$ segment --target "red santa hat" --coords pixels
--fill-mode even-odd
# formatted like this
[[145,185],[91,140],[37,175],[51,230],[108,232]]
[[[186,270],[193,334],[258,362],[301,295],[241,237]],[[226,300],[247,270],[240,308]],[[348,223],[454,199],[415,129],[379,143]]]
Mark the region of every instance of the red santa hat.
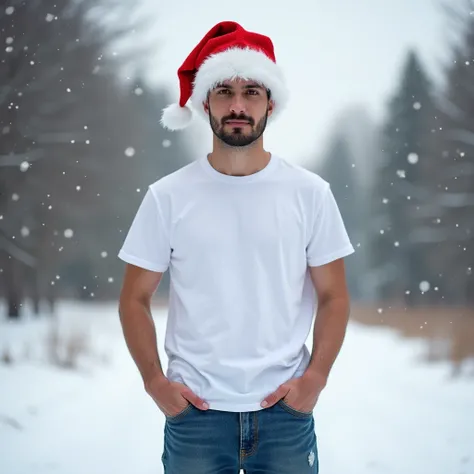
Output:
[[179,103],[170,105],[164,109],[161,119],[161,124],[172,131],[186,128],[192,122],[193,112],[187,104],[190,99],[195,109],[207,119],[207,115],[202,104],[206,101],[208,91],[223,81],[237,79],[252,80],[262,85],[271,91],[271,98],[274,103],[274,109],[269,122],[282,110],[288,98],[288,94],[283,73],[277,65],[272,41],[269,37],[245,30],[242,26],[235,22],[225,21],[214,26],[204,37],[185,60],[178,70],[178,75],[180,86],[180,96]]

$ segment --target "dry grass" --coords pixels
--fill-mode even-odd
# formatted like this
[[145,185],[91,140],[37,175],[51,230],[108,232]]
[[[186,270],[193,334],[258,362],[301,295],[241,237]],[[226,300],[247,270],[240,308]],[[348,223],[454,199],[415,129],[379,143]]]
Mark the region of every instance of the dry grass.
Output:
[[387,307],[383,306],[383,311],[379,312],[377,307],[367,307],[356,305],[352,307],[351,319],[359,323],[371,326],[387,327],[395,330],[405,338],[423,338],[427,343],[426,360],[430,362],[446,360],[451,362],[454,373],[461,370],[461,366],[465,361],[474,359],[474,309],[468,308],[446,307],[427,307],[419,308]]
[[87,333],[76,328],[67,332],[61,331],[57,318],[53,317],[49,332],[46,338],[46,343],[47,357],[50,363],[63,368],[74,369],[78,368],[80,358],[89,354],[91,349]]

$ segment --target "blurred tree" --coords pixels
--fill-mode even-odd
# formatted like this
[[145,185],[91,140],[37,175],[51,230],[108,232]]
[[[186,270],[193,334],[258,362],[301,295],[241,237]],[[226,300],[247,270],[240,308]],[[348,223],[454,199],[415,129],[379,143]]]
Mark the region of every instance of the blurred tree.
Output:
[[[340,132],[336,132],[331,139],[329,147],[317,172],[321,177],[330,183],[333,192],[345,224],[349,236],[354,246],[360,241],[362,224],[361,218],[362,214],[362,206],[360,190],[357,179],[354,161],[350,152],[347,141]],[[355,299],[360,300],[362,296],[361,279],[361,269],[360,254],[354,255],[347,260],[346,265],[347,280],[351,296]]]
[[91,21],[91,12],[98,8],[93,0],[56,2],[31,0],[14,2],[5,10],[0,11],[0,41],[8,46],[0,64],[0,215],[0,295],[7,297],[9,317],[18,317],[23,297],[32,297],[35,309],[39,312],[40,300],[45,298],[53,307],[56,296],[116,297],[122,267],[116,253],[146,185],[186,163],[186,154],[179,142],[171,142],[158,123],[160,110],[166,103],[162,93],[149,90],[137,80],[122,81],[118,79],[121,62],[139,58],[143,51],[135,49],[136,56],[127,51],[121,56],[104,53],[110,45],[124,38],[128,32],[125,27],[104,28]]
[[451,304],[472,306],[474,302],[474,277],[473,273],[474,261],[474,17],[468,1],[456,7],[450,3],[444,6],[458,38],[452,48],[451,60],[446,68],[446,79],[445,88],[440,97],[440,105],[442,128],[440,147],[442,155],[437,178],[438,196],[440,243],[436,252],[432,257],[434,266],[440,277],[440,286],[444,302]]
[[380,157],[373,191],[372,208],[372,218],[369,225],[373,236],[372,251],[374,272],[378,286],[378,298],[385,300],[403,301],[409,305],[428,302],[428,298],[425,294],[429,284],[433,285],[434,275],[427,274],[431,245],[430,226],[437,209],[426,212],[425,204],[430,202],[433,196],[431,188],[436,168],[436,161],[434,155],[434,133],[435,112],[431,84],[415,52],[411,51],[408,55],[402,74],[400,86],[389,103],[388,116],[382,130],[382,142],[383,152]]

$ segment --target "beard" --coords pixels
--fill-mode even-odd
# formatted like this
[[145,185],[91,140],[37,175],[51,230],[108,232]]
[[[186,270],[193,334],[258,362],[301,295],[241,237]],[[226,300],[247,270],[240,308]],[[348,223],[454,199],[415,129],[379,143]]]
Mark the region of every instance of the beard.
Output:
[[[250,117],[234,114],[224,117],[220,120],[213,116],[210,107],[209,110],[210,123],[213,134],[226,145],[230,147],[247,147],[260,138],[266,128],[268,116],[268,106],[266,112],[264,115],[257,123]],[[248,121],[249,125],[238,126],[238,125],[230,127],[224,123],[229,120],[243,120]],[[246,133],[245,129],[250,127],[250,131]],[[229,129],[229,131],[225,129],[226,125]]]

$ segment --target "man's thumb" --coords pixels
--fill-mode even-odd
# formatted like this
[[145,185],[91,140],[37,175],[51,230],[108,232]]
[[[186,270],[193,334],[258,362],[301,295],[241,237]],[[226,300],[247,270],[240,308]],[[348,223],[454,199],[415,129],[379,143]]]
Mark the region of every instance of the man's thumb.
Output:
[[188,389],[181,392],[181,395],[197,408],[203,410],[207,410],[209,407],[207,403],[202,399],[192,392],[192,391]]
[[286,395],[289,391],[289,387],[284,384],[283,384],[278,387],[276,391],[269,395],[261,402],[261,406],[264,407],[270,407],[274,405],[275,404]]

